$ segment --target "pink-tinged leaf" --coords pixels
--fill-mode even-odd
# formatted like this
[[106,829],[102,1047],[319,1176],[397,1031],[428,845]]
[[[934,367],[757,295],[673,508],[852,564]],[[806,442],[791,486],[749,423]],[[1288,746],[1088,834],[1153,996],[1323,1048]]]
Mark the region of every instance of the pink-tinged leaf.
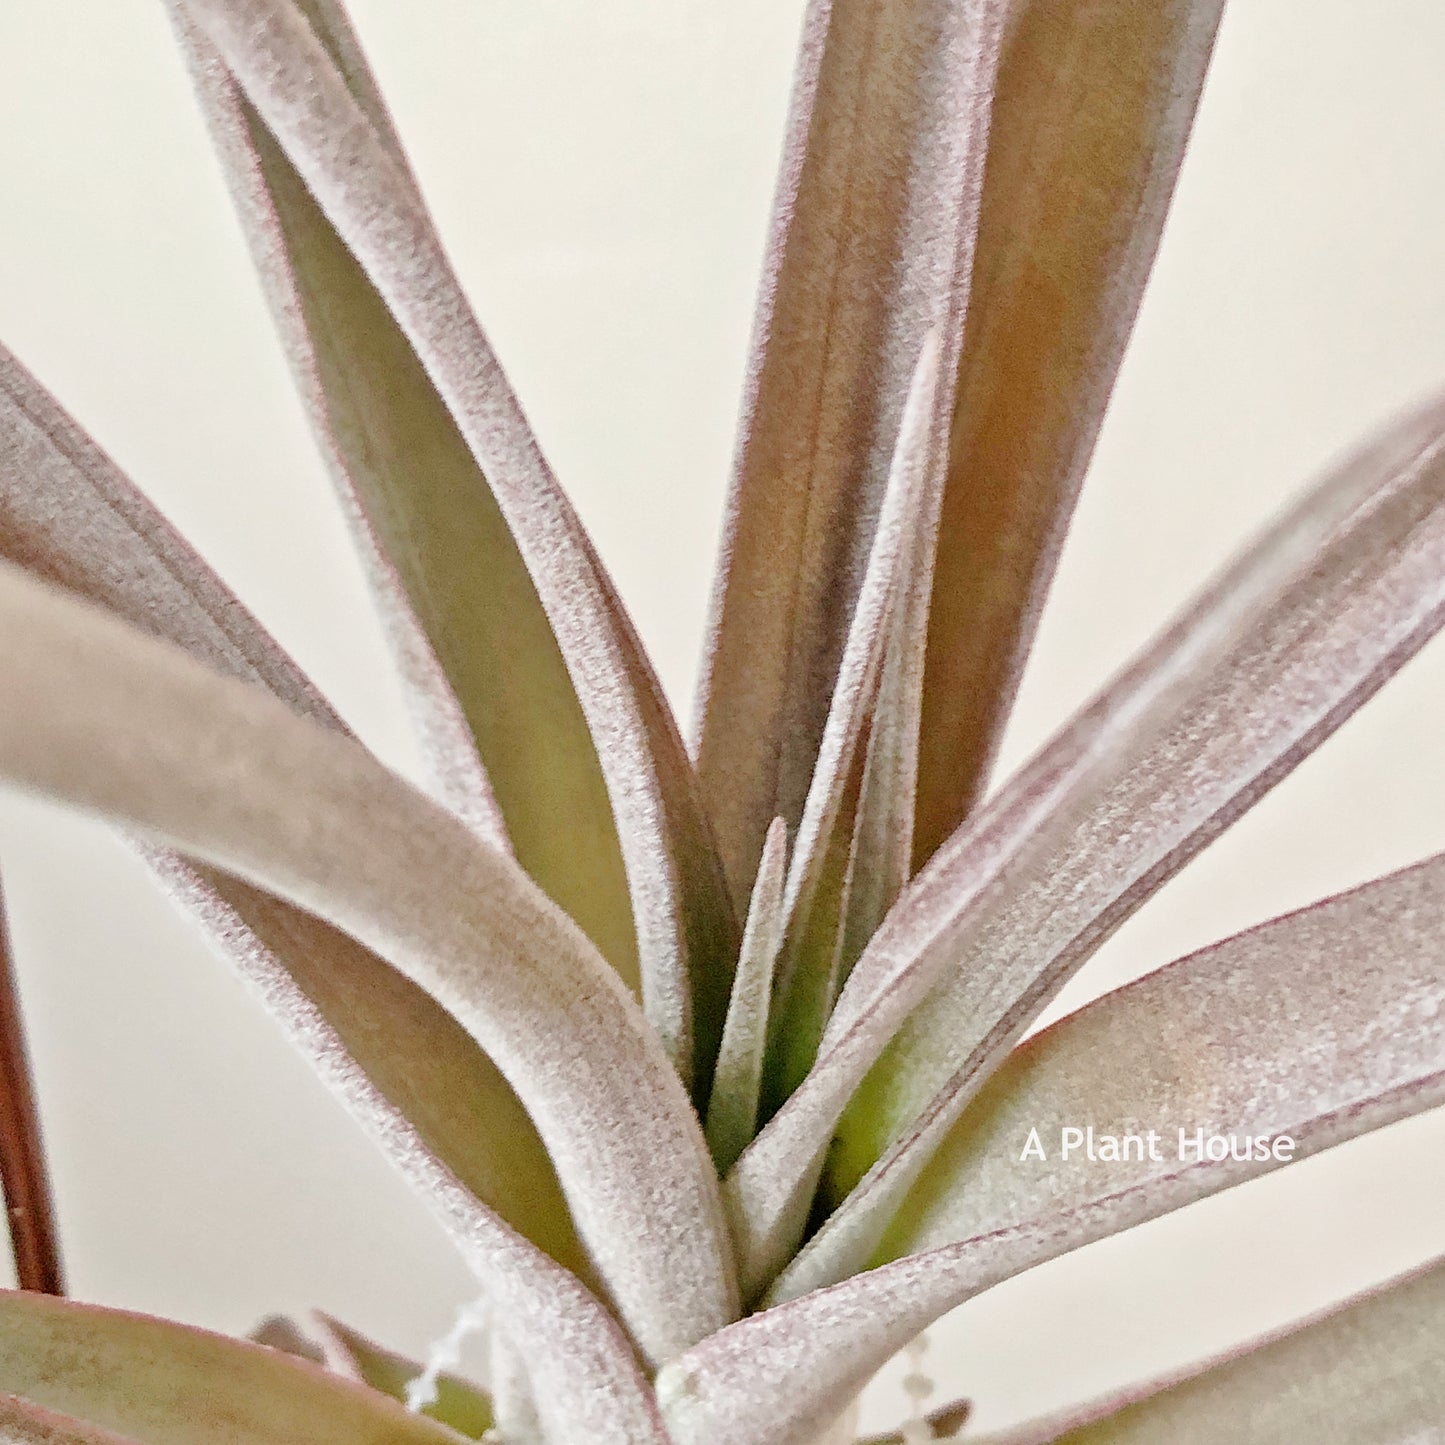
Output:
[[[0,1391],[98,1428],[155,1445],[299,1445],[453,1445],[461,1438],[435,1422],[410,1413],[384,1395],[342,1379],[313,1364],[271,1349],[158,1319],[22,1293],[0,1292]],[[98,1437],[55,1435],[56,1442]],[[46,1440],[46,1435],[20,1436],[19,1440]]]
[[[681,1074],[705,1092],[725,1017],[737,929],[690,762],[642,648],[573,509],[560,492],[484,335],[466,302],[392,137],[324,42],[341,22],[334,5],[305,7],[288,0],[183,0],[178,13],[196,25],[212,113],[232,137],[243,198],[282,296],[292,286],[305,323],[326,312],[327,359],[293,327],[294,346],[309,347],[331,405],[356,372],[339,306],[384,354],[368,360],[400,369],[404,388],[393,395],[389,371],[372,378],[378,398],[413,407],[403,440],[421,436],[467,474],[459,485],[399,476],[367,479],[345,447],[348,475],[370,507],[381,538],[480,742],[526,755],[518,773],[485,756],[517,852],[534,851],[544,887],[559,893],[634,988]],[[569,776],[600,766],[616,828],[628,888],[608,884],[601,799],[583,779],[588,815],[575,849],[573,805],[556,768],[565,765]],[[358,426],[357,408],[382,426],[378,410],[352,396],[345,419],[322,417],[325,426]],[[512,684],[535,672],[500,717],[490,710]],[[397,466],[412,461],[408,444],[391,435],[388,455]],[[257,119],[242,135],[236,126],[243,100]],[[426,513],[426,544],[421,546],[417,508]],[[636,957],[620,951],[635,927]],[[559,653],[575,695],[554,664]],[[572,714],[579,705],[590,743]]]
[[[795,1181],[804,1180],[831,1139],[823,1185],[836,1206],[923,1111],[957,1110],[1067,978],[1132,910],[1352,713],[1438,629],[1445,612],[1445,408],[1439,402],[1399,423],[1306,495],[983,808],[911,883],[853,972],[835,1011],[816,1067],[732,1172],[761,1209],[782,1210]],[[879,1209],[871,1223],[880,1232],[888,1217]]]
[[[326,1351],[326,1365],[334,1372],[405,1403],[409,1384],[424,1372],[421,1365],[379,1345],[330,1316],[318,1313],[316,1319],[322,1330]],[[495,1423],[487,1392],[465,1380],[443,1372],[437,1380],[436,1399],[422,1409],[422,1413],[470,1439],[480,1439]]]
[[1067,1415],[979,1438],[977,1445],[1217,1445],[1299,1445],[1433,1445],[1445,1416],[1445,1358],[1438,1345],[1445,1332],[1445,1262],[1438,1261],[1413,1274],[1358,1297],[1328,1313],[1175,1378],[1131,1389],[1116,1399],[1098,1402]]
[[652,1359],[667,1358],[734,1317],[737,1299],[717,1180],[687,1094],[636,1003],[587,938],[507,856],[446,810],[386,770],[357,744],[296,715],[258,688],[212,673],[179,651],[7,565],[0,572],[0,662],[19,705],[0,710],[0,772],[15,784],[115,819],[279,895],[368,944],[442,1004],[494,1059],[533,1118],[600,1275],[642,1348]]
[[930,466],[923,472],[924,484],[912,530],[910,555],[902,562],[900,594],[895,602],[878,691],[869,727],[866,761],[854,826],[854,857],[843,943],[844,980],[911,876],[927,625],[930,610],[943,488],[942,479]]
[[[735,1445],[764,1437],[773,1445],[804,1441],[832,1401],[854,1393],[886,1360],[946,1310],[1027,1268],[1279,1167],[1275,1141],[1289,1135],[1299,1159],[1445,1101],[1445,978],[1438,961],[1445,928],[1445,854],[1182,959],[1088,1006],[1022,1045],[954,1128],[874,1259],[894,1261],[766,1310],[702,1343],[666,1370],[664,1394],[680,1444]],[[1083,1118],[1101,1133],[1160,1131],[1162,1160],[1137,1156],[1115,1162],[1060,1155],[1058,1129]],[[1241,1158],[1177,1159],[1179,1129],[1270,1140]],[[1021,1159],[1033,1127],[1047,1143],[1048,1160]],[[801,1268],[778,1291],[807,1287]]]
[[[343,932],[230,876],[194,866],[166,850],[144,849],[152,866],[261,997],[299,1048],[427,1204],[495,1296],[508,1302],[516,1333],[552,1378],[546,1395],[566,1433],[600,1432],[618,1445],[650,1438],[651,1396],[616,1322],[557,1260],[588,1279],[594,1277],[545,1148],[510,1085],[468,1033],[421,988]],[[182,647],[221,672],[267,687],[289,708],[331,728],[341,726],[294,664],[164,521],[19,364],[0,349],[0,554]]]
[[[591,1271],[545,1149],[511,1088],[471,1037],[423,991],[357,941],[267,894],[153,848],[142,849],[164,884],[256,991],[291,1039],[425,1199],[438,1175],[453,1176],[482,1203],[568,1268],[588,1279]],[[341,724],[293,662],[156,511],[18,362],[0,347],[0,555],[162,637],[219,671],[266,687],[291,709],[339,731]],[[465,1232],[471,1228],[450,1205],[442,1213]]]
[[[963,834],[938,857],[943,865],[914,898],[916,923],[942,904],[950,920],[925,948],[948,968],[940,988],[913,1014],[853,1102],[838,1131],[843,1145],[830,1162],[834,1200],[856,1182],[859,1168],[924,1108],[957,1111],[990,1067],[1087,957],[1139,905],[1364,703],[1445,622],[1445,409],[1437,403],[1403,421],[1314,490],[1215,594],[1177,624],[1172,636],[1212,629],[1211,611],[1231,612],[1230,594],[1264,584],[1256,615],[1225,631],[1187,670],[1169,633],[1143,665],[1142,683],[1127,678],[1090,711],[1137,707],[1133,722],[1115,722],[1088,780],[1058,798],[1054,816],[1015,857],[1006,884],[961,917],[948,901],[972,845]],[[1277,572],[1268,556],[1291,551],[1314,531],[1316,545]],[[1160,697],[1156,679],[1174,672],[1178,690]]]
[[[776,1109],[810,1068],[843,974],[855,960],[843,954],[855,875],[887,867],[886,856],[864,857],[860,845],[879,843],[872,817],[866,839],[857,832],[877,727],[896,726],[897,699],[882,692],[906,617],[921,620],[912,607],[916,562],[931,549],[936,526],[941,477],[933,464],[937,426],[940,338],[936,332],[926,339],[906,403],[884,498],[792,854],[785,893],[786,941],[780,964],[770,1052],[768,1113]],[[888,786],[881,760],[874,792]]]
[[776,960],[784,932],[783,895],[787,865],[787,829],[782,819],[776,819],[769,830],[754,885],[733,986],[733,991],[706,1116],[706,1136],[719,1172],[729,1168],[755,1133]]
[[[746,895],[767,826],[779,814],[795,829],[803,812],[913,373],[930,331],[942,334],[941,374],[953,377],[960,345],[1003,0],[926,0],[901,6],[877,0],[812,0],[808,8],[747,384],[743,429],[716,590],[701,717],[699,772],[733,889]],[[943,407],[935,420],[940,442],[948,420]]]
[[[173,17],[323,454],[337,484],[410,687],[410,697],[439,782],[449,803],[495,838],[510,836],[521,862],[635,981],[635,947],[617,838],[596,754],[554,637],[490,489],[406,338],[234,81],[175,5]],[[313,26],[346,75],[349,84],[400,168],[406,163],[344,15],[328,0],[312,0],[307,9]],[[562,797],[572,824],[564,841],[556,822]],[[483,758],[502,804],[498,813]]]
[[0,1441],[5,1445],[140,1445],[135,1440],[42,1408],[17,1398],[0,1397]]
[[949,447],[948,476],[928,638],[915,857],[920,867],[961,822],[983,789],[1043,599],[1151,266],[1193,119],[1224,0],[1021,0],[1011,6],[992,112],[972,284]]

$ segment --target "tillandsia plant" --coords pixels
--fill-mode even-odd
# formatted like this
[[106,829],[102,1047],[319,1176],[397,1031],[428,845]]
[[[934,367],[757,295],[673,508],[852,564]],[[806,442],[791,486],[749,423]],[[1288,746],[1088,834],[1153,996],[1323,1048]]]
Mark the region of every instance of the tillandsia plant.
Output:
[[[851,1404],[873,1374],[945,1311],[1031,1266],[1441,1101],[1445,1094],[1445,855],[1179,959],[1024,1039],[1050,998],[1124,919],[1356,710],[1445,620],[1445,400],[1409,414],[1315,485],[1015,775],[992,787],[989,769],[1157,243],[1221,13],[1217,0],[811,0],[785,151],[708,646],[696,749],[687,750],[604,566],[554,479],[454,276],[338,0],[171,0],[170,7],[322,446],[370,569],[434,768],[434,791],[414,789],[362,748],[274,641],[15,359],[0,360],[0,776],[118,823],[434,1211],[474,1272],[493,1363],[486,1391],[446,1374],[453,1337],[423,1369],[324,1319],[317,1343],[282,1321],[250,1343],[65,1300],[16,1015],[4,990],[5,1183],[22,1289],[0,1297],[0,1439],[30,1442],[427,1442],[485,1435],[517,1445],[800,1445],[851,1438]],[[1445,1417],[1445,1266],[1437,1265],[1254,1350],[1009,1436],[1010,1441],[1393,1443],[1431,1439]],[[1122,1136],[1158,1126],[1248,1137],[1220,1155],[1020,1158],[1079,1117]],[[959,1437],[965,1405],[916,1414],[893,1441]]]

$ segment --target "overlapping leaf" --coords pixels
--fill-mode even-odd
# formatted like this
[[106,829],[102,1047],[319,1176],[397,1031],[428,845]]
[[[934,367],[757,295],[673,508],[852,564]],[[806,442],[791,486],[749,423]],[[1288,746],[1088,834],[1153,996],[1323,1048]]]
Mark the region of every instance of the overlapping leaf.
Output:
[[[745,896],[770,819],[780,815],[796,830],[804,807],[914,368],[930,332],[942,333],[942,374],[951,377],[958,358],[1003,0],[928,0],[899,6],[872,0],[813,0],[808,9],[747,386],[744,424],[715,599],[698,756],[699,772],[733,888]],[[937,437],[947,428],[942,409],[932,420]]]
[[506,855],[377,763],[360,746],[294,714],[262,690],[210,673],[185,655],[8,566],[0,571],[0,651],[7,674],[28,705],[0,713],[0,772],[12,781],[115,818],[283,896],[374,947],[446,1007],[493,1058],[525,1104],[556,1166],[575,1219],[610,1293],[646,1353],[663,1359],[733,1317],[736,1298],[716,1179],[686,1093],[630,995],[586,938]]
[[723,1024],[737,933],[689,762],[652,671],[574,511],[560,492],[453,275],[337,6],[326,0],[175,0],[197,62],[203,91],[332,468],[360,510],[367,549],[439,736],[455,737],[458,708],[480,750],[519,859],[586,929],[636,990],[681,1073],[705,1090]]
[[[511,1088],[464,1030],[425,993],[358,942],[311,916],[237,880],[148,849],[150,863],[219,947],[250,981],[292,1038],[423,1195],[441,1169],[560,1262],[586,1276],[589,1270],[545,1149]],[[342,726],[298,668],[166,522],[14,358],[0,348],[0,555],[181,647],[219,671],[265,686],[290,708],[334,729]],[[451,1221],[465,1233],[464,1216]]]
[[[318,1321],[324,1333],[329,1366],[338,1373],[405,1403],[408,1387],[423,1371],[423,1366],[381,1346],[330,1316],[318,1315]],[[470,1439],[479,1439],[495,1424],[491,1403],[484,1391],[455,1376],[443,1373],[436,1381],[436,1399],[421,1412]]]
[[[390,1399],[281,1352],[148,1317],[22,1293],[0,1292],[0,1395],[15,1395],[40,1408],[151,1445],[192,1445],[199,1439],[226,1445],[420,1445],[455,1445],[461,1437],[437,1423],[410,1413]],[[113,1434],[20,1434],[18,1440],[110,1444]]]
[[[893,1146],[910,1153],[910,1169],[926,1162],[928,1141],[903,1136],[923,1110],[943,1128],[1057,988],[1124,917],[1365,701],[1441,624],[1445,608],[1445,409],[1438,402],[1403,420],[1315,488],[1034,759],[914,880],[858,964],[837,1006],[815,1069],[739,1162],[728,1183],[754,1224],[760,1263],[744,1259],[744,1271],[780,1268],[797,1237],[787,1226],[791,1199],[836,1131],[824,1180],[837,1205]],[[867,1258],[897,1197],[881,1192],[834,1230],[836,1279]]]
[[[1444,855],[1205,950],[1101,999],[1024,1044],[955,1127],[867,1272],[769,1308],[707,1340],[665,1370],[658,1385],[680,1444],[739,1445],[761,1438],[792,1445],[822,1427],[832,1404],[858,1390],[887,1359],[947,1309],[1026,1268],[1277,1167],[1279,1157],[1099,1161],[1020,1159],[1032,1126],[1044,1137],[1084,1109],[1101,1132],[1140,1132],[1156,1125],[1254,1137],[1291,1135],[1299,1158],[1445,1101],[1445,977],[1438,966],[1445,919]],[[777,1293],[808,1288],[806,1253]]]
[[[792,853],[784,899],[786,934],[771,1030],[772,1113],[808,1071],[842,980],[855,958],[845,953],[849,924],[864,912],[854,908],[854,889],[880,897],[888,888],[887,874],[907,861],[900,848],[912,812],[912,794],[899,796],[907,777],[907,741],[899,736],[916,723],[910,676],[910,647],[920,640],[919,590],[924,592],[937,524],[941,477],[933,465],[940,341],[936,332],[927,338],[910,387],[885,494]],[[912,622],[914,637],[903,631]]]
[[787,864],[788,831],[782,819],[776,819],[769,830],[753,889],[723,1038],[706,1116],[706,1135],[719,1171],[728,1169],[742,1151],[756,1129],[777,955],[782,942],[785,920],[783,909]]

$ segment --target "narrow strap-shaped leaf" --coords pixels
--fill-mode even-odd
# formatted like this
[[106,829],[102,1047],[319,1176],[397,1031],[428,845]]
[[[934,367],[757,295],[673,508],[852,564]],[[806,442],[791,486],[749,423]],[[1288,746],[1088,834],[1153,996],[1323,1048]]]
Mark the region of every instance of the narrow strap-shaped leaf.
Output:
[[[407,1386],[424,1371],[421,1365],[381,1346],[332,1317],[318,1312],[317,1317],[327,1348],[327,1365],[334,1371],[405,1403]],[[495,1423],[487,1392],[456,1376],[444,1373],[437,1379],[437,1398],[421,1412],[470,1439],[479,1439]]]
[[377,950],[445,1006],[492,1057],[523,1101],[552,1157],[582,1237],[624,1318],[649,1356],[663,1359],[724,1323],[736,1311],[736,1293],[715,1173],[686,1093],[635,1002],[584,935],[513,862],[449,812],[390,773],[358,745],[297,716],[261,690],[212,673],[176,650],[8,566],[0,571],[0,663],[23,706],[0,709],[0,773],[14,782],[122,821],[308,909]]
[[[460,488],[473,499],[467,532],[460,533],[452,485],[423,498],[414,482],[398,533],[416,544],[417,507],[425,507],[430,538],[448,558],[448,575],[429,584],[436,607],[449,598],[458,613],[426,627],[432,647],[447,629],[443,666],[469,672],[462,703],[483,744],[494,727],[505,733],[505,748],[526,750],[528,787],[486,758],[516,846],[545,829],[549,889],[569,889],[580,876],[585,894],[570,905],[608,938],[610,958],[635,985],[678,1070],[704,1092],[725,1016],[737,930],[690,764],[652,670],[580,523],[550,473],[509,386],[451,271],[411,178],[294,0],[184,0],[184,7],[275,141],[266,182],[280,189],[288,173],[274,166],[282,151],[310,198],[292,184],[284,200],[250,185],[259,225],[284,212],[327,257],[321,272],[299,272],[299,232],[270,242],[314,305],[362,307],[366,331],[407,374],[415,424],[458,465],[459,449],[431,427],[443,409],[484,476],[531,582],[516,569],[474,474]],[[598,858],[584,871],[571,847],[572,810],[546,775],[551,761],[565,754],[572,769],[581,744],[554,671],[523,713],[495,719],[488,698],[512,685],[505,667],[543,668],[549,644],[530,601],[534,587],[582,710],[615,817],[637,940],[637,970],[615,951],[628,899],[605,889]],[[402,507],[399,484],[387,483],[388,507]],[[490,629],[495,651],[479,646],[478,625]],[[351,480],[365,492],[372,484],[358,473]],[[420,400],[429,379],[436,397]],[[409,347],[421,365],[404,362]]]
[[735,1166],[728,1187],[747,1193],[751,1219],[782,1218],[794,1181],[804,1181],[831,1137],[824,1185],[836,1205],[942,1090],[957,1108],[1063,981],[1124,917],[1364,702],[1440,626],[1445,607],[1445,408],[1437,403],[1398,424],[1306,495],[983,808],[911,883],[855,969],[839,1002],[814,1071]]
[[726,1024],[706,1116],[706,1136],[719,1172],[729,1168],[755,1133],[776,960],[783,936],[783,891],[786,874],[788,837],[786,825],[780,817],[770,826],[753,889]]
[[[881,694],[901,616],[909,613],[915,563],[931,543],[936,526],[941,476],[934,465],[941,338],[936,331],[927,337],[912,380],[876,528],[792,854],[785,895],[787,938],[779,971],[770,1070],[775,1076],[770,1113],[807,1074],[834,1001],[849,910],[859,807],[864,795],[874,719],[893,704]],[[880,764],[877,787],[887,786]]]
[[[551,1378],[546,1392],[561,1431],[625,1445],[652,1437],[654,1409],[628,1342],[595,1298],[553,1260],[593,1278],[546,1150],[509,1084],[467,1032],[427,994],[371,951],[317,918],[226,875],[199,868],[161,850],[145,849],[151,865],[262,997],[298,1047],[438,1218],[491,1291],[507,1303],[515,1331]],[[334,728],[339,723],[295,665],[43,389],[0,348],[0,554],[182,647],[220,671],[265,685],[293,710]]]
[[[465,1030],[419,988],[362,945],[321,921],[241,882],[147,847],[142,851],[165,885],[253,987],[296,1045],[425,1199],[439,1167],[562,1264],[588,1278],[590,1271],[545,1149],[511,1088]],[[216,670],[265,686],[293,710],[339,730],[341,724],[298,668],[158,513],[16,360],[0,347],[0,555],[178,645]]]
[[140,1445],[133,1439],[42,1408],[17,1398],[0,1397],[0,1445]]
[[851,877],[843,952],[846,976],[911,876],[927,629],[931,605],[943,486],[930,465],[923,473],[925,481],[910,539],[911,553],[901,566],[902,591],[893,604],[893,618],[869,730],[866,766],[854,829],[855,866]]
[[18,1285],[23,1289],[61,1295],[65,1293],[58,1229],[27,1044],[3,890],[0,886],[0,1199],[3,1203],[10,1251]]
[[[575,796],[591,797],[593,808],[576,808],[576,877],[594,884],[585,867],[595,846],[615,891],[623,885],[620,857],[593,749],[555,643],[496,504],[413,351],[253,110],[178,6],[171,2],[172,15],[324,457],[340,492],[392,643],[409,683],[408,697],[437,782],[452,807],[497,840],[508,836],[506,813],[499,811],[482,757],[496,773],[509,803],[512,788],[525,794],[537,769],[530,758],[503,751],[509,737],[524,749],[537,734],[524,720],[545,704],[556,718],[554,778],[576,769]],[[309,17],[399,166],[406,162],[344,13],[332,0],[306,0]],[[510,595],[513,628],[528,638],[530,666],[499,667],[495,592]],[[627,960],[634,943],[625,909],[621,921],[591,918],[600,945]],[[519,852],[545,887],[554,871],[531,833],[522,833]],[[507,726],[512,705],[522,711],[524,724]],[[571,747],[560,746],[569,724],[576,736]]]
[[[837,1275],[839,1255],[855,1256],[876,1233],[874,1195],[885,1196],[893,1219],[873,1262],[923,1250],[935,1243],[979,1237],[1123,1187],[1135,1195],[1153,1178],[1166,1195],[1181,1171],[1178,1129],[1254,1137],[1291,1129],[1283,1108],[1320,1109],[1327,1099],[1369,1101],[1408,1084],[1445,1050],[1445,1024],[1433,1015],[1445,993],[1439,962],[1445,914],[1445,857],[1436,859],[1214,946],[1115,994],[1016,1049],[950,1130],[951,1109],[920,1119],[894,1161],[882,1163],[777,1283],[778,1298],[800,1294]],[[1099,1136],[1157,1128],[1159,1160],[1139,1165],[1057,1158],[1061,1130],[1077,1118],[1082,1102]],[[1020,1157],[1034,1127],[1052,1162]],[[1260,1042],[1256,1020],[1282,1014],[1289,1022],[1271,1025],[1276,1037]],[[920,1178],[913,1159],[932,1156]]]
[[838,792],[832,797],[838,811],[834,825],[824,833],[810,863],[805,891],[801,891],[785,929],[764,1069],[761,1119],[767,1119],[779,1109],[811,1068],[839,989],[857,838],[852,826],[865,780],[869,729],[866,717],[862,722]]
[[1084,470],[1088,463],[1159,240],[1223,7],[1223,0],[1023,0],[1013,5],[994,98],[967,325],[949,448],[948,477],[929,632],[915,857],[920,867],[962,820],[984,786]]
[[[779,814],[796,829],[824,732],[828,705],[856,603],[912,374],[928,333],[942,331],[942,373],[952,378],[960,342],[1003,0],[812,0],[808,7],[746,389],[744,422],[716,587],[700,718],[699,772],[733,889],[745,896],[769,821]],[[948,425],[943,408],[936,419],[939,435]]]
[[[943,985],[911,1017],[844,1115],[831,1193],[835,1199],[856,1181],[858,1167],[881,1153],[879,1145],[922,1108],[959,1108],[984,1073],[1098,945],[1154,891],[1340,725],[1445,622],[1445,411],[1437,402],[1343,466],[1313,497],[1345,499],[1347,508],[1324,534],[1308,564],[1282,585],[1261,614],[1196,668],[1180,693],[1115,735],[1099,770],[1084,787],[1067,795],[1002,892],[975,909],[945,946],[953,958]],[[915,900],[919,918],[945,899],[953,881],[947,862]],[[955,867],[969,850],[963,839],[947,853]],[[1307,499],[1296,515],[1309,516],[1318,503]]]
[[153,1445],[192,1445],[199,1439],[232,1445],[438,1445],[460,1438],[439,1424],[411,1413],[387,1397],[277,1350],[153,1318],[21,1293],[0,1292],[0,1393],[22,1396],[32,1404]]
[[1223,1440],[1243,1445],[1431,1445],[1445,1417],[1445,1357],[1438,1344],[1445,1335],[1445,1261],[1437,1261],[1411,1275],[1360,1296],[1315,1319],[1241,1349],[1179,1378],[1133,1388],[1117,1399],[1086,1406],[1067,1417],[1025,1425],[979,1438],[977,1445],[1212,1445]]
[[[895,1261],[765,1310],[707,1340],[665,1370],[658,1385],[679,1445],[740,1445],[762,1437],[777,1445],[805,1441],[834,1401],[854,1393],[882,1364],[948,1309],[1022,1270],[1281,1166],[1272,1141],[1288,1134],[1297,1160],[1445,1101],[1445,975],[1439,966],[1445,932],[1445,854],[1216,945],[1104,997],[1023,1044],[954,1129],[878,1257]],[[1179,1129],[1271,1139],[1264,1157],[1187,1159],[1063,1160],[1051,1143],[1048,1162],[1019,1159],[1035,1124],[1041,1133],[1087,1116],[1102,1133]]]

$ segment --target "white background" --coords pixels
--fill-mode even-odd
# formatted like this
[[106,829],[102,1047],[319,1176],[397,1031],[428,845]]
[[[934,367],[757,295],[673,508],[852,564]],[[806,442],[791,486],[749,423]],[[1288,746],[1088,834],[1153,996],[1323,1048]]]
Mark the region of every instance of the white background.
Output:
[[[356,18],[467,286],[682,709],[689,704],[800,0],[355,0]],[[1162,254],[1027,679],[1006,761],[1017,762],[1314,470],[1367,428],[1445,381],[1445,87],[1445,8],[1430,0],[1233,0]],[[386,758],[412,766],[394,680],[156,0],[6,0],[0,8],[0,333],[193,539]],[[450,1248],[258,1011],[104,831],[29,802],[0,798],[0,835],[75,1293],[241,1331],[264,1312],[321,1306],[398,1345],[419,1350],[468,1290]],[[1032,1273],[966,1307],[934,1334],[933,1368],[996,1424],[1195,1357],[1445,1250],[1445,1119],[1425,1117]],[[1438,645],[1120,934],[1069,990],[1073,1004],[1231,930],[1445,846],[1445,652]],[[880,1424],[897,1405],[885,1388],[869,1406]]]

